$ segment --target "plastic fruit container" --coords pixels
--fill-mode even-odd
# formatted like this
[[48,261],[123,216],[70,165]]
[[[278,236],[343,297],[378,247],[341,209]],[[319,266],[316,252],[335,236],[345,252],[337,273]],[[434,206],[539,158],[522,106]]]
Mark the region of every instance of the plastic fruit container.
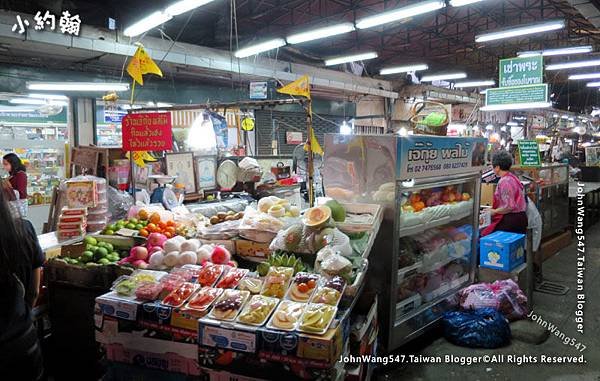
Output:
[[259,294],[262,288],[263,284],[263,280],[259,278],[255,277],[249,277],[247,274],[245,277],[241,279],[239,283],[237,288],[240,290],[244,290],[248,291],[252,294]]
[[179,288],[172,292],[163,299],[162,304],[167,305],[173,307],[181,307],[199,286],[193,283],[185,282]]
[[223,265],[216,265],[211,263],[205,265],[200,271],[198,275],[197,282],[198,283],[203,286],[213,286],[221,275],[223,273],[224,267]]
[[173,268],[170,273],[172,274],[176,274],[182,277],[186,282],[190,282],[193,279],[194,275],[194,271],[190,269],[181,267],[182,268]]
[[288,287],[294,271],[292,268],[280,267],[271,267],[268,272],[262,289],[260,294],[269,297],[283,298]]
[[325,304],[309,304],[304,311],[296,329],[302,332],[313,334],[321,335],[326,332],[334,318],[338,308]]
[[209,316],[217,320],[234,321],[237,315],[250,295],[250,293],[246,291],[233,290],[229,289],[225,289],[223,293],[214,304]]
[[267,297],[260,295],[254,295],[245,306],[237,319],[237,322],[244,324],[255,326],[262,326],[268,319],[279,302],[279,299]]
[[148,282],[144,283],[141,283],[138,287],[135,292],[136,298],[143,301],[152,301],[157,300],[159,296],[163,289],[163,284],[154,282]]
[[119,296],[123,296],[128,297],[133,296],[138,285],[138,282],[130,276],[125,275],[121,276],[114,281],[111,290],[116,292]]
[[181,286],[185,282],[184,278],[177,274],[169,274],[165,276],[159,281],[163,284],[163,291],[169,293],[175,290]]
[[308,302],[313,293],[316,289],[318,285],[320,278],[318,275],[304,272],[299,272],[294,278],[287,292],[286,297],[287,299],[298,302]]
[[223,289],[208,287],[202,287],[199,291],[190,298],[186,306],[187,308],[199,311],[206,311],[219,296],[223,293]]
[[335,276],[330,279],[326,280],[323,287],[327,287],[332,288],[338,291],[342,294],[346,285],[346,281],[341,277],[339,276]]
[[321,287],[314,293],[311,299],[311,303],[317,303],[326,304],[332,306],[337,306],[341,298],[342,294],[337,290],[332,288],[326,287]]
[[220,288],[228,288],[232,289],[236,287],[239,283],[242,278],[250,271],[246,269],[235,268],[231,268],[226,274],[222,276],[220,280],[217,283],[215,287]]
[[286,300],[281,301],[267,325],[267,328],[287,331],[291,331],[295,330],[298,322],[307,304]]

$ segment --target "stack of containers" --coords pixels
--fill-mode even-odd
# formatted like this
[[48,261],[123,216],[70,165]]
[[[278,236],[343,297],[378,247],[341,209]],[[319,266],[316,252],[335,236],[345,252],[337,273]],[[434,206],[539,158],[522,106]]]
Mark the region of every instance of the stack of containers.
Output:
[[83,236],[86,230],[87,223],[86,218],[86,208],[63,208],[60,215],[57,230],[59,239],[69,239],[81,236]]
[[87,232],[94,232],[103,230],[109,222],[111,216],[109,212],[107,192],[107,182],[105,178],[94,177],[97,194],[97,202],[96,206],[88,208],[87,225]]

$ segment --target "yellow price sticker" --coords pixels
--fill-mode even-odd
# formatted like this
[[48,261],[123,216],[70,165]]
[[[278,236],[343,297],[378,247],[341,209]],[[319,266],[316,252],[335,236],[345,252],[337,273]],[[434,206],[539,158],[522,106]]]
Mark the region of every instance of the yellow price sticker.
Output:
[[242,129],[245,131],[250,131],[254,130],[255,124],[254,120],[250,118],[244,118],[242,122]]

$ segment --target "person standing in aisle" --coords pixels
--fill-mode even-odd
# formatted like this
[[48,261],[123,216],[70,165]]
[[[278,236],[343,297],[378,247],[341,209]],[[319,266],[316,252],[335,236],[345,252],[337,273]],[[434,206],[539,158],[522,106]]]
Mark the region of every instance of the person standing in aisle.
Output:
[[500,179],[493,197],[493,203],[491,211],[492,220],[490,225],[483,229],[481,233],[482,237],[490,234],[495,231],[503,231],[524,234],[526,234],[528,224],[528,220],[526,212],[527,208],[527,203],[523,187],[518,177],[511,173],[510,169],[513,163],[512,156],[506,151],[502,150],[493,155],[492,162],[494,172]]
[[4,169],[10,174],[9,180],[11,185],[13,189],[19,193],[19,200],[27,199],[27,179],[26,168],[19,157],[13,153],[8,153],[3,158],[3,163]]
[[43,361],[41,349],[31,315],[31,310],[35,303],[39,289],[41,277],[41,268],[45,260],[32,224],[18,215],[10,204],[16,197],[11,189],[3,187],[0,191],[0,219],[3,223],[3,229],[0,229],[0,307],[0,364],[0,370],[6,375],[11,375],[21,380],[39,380],[43,373]]

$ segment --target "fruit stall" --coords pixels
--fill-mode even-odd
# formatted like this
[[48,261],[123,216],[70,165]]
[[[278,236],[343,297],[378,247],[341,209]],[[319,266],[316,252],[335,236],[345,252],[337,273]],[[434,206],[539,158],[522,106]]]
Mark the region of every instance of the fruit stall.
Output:
[[[366,307],[356,307],[365,283],[369,255],[384,215],[379,205],[343,203],[323,198],[318,206],[302,211],[285,200],[270,196],[248,205],[243,210],[214,207],[214,214],[204,215],[192,207],[170,211],[154,206],[131,206],[125,218],[108,223],[99,234],[88,233],[77,242],[62,246],[61,255],[48,262],[52,289],[66,284],[94,293],[95,306],[89,314],[90,326],[113,375],[125,366],[137,366],[183,375],[209,374],[212,380],[234,374],[252,379],[272,379],[274,374],[291,379],[339,379],[347,372],[337,361],[342,353],[348,353],[352,322],[358,309],[365,315],[370,314],[368,330],[363,319],[354,354],[371,351],[377,333],[371,300]],[[68,216],[73,209],[66,207],[61,213]],[[89,328],[84,336],[89,339]]]

